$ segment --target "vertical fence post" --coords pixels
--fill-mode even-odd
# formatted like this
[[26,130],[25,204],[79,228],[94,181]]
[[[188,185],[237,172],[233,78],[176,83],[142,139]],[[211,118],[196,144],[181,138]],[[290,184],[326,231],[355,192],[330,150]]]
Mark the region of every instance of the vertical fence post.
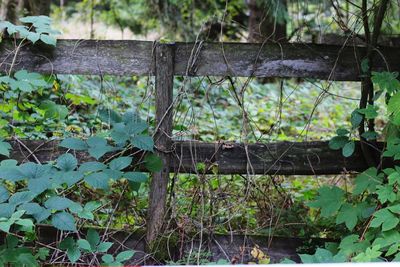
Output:
[[157,44],[155,51],[155,86],[156,124],[156,132],[154,137],[157,154],[161,159],[163,163],[163,167],[161,171],[153,174],[150,186],[149,201],[149,207],[147,217],[147,239],[150,249],[156,239],[159,235],[163,225],[165,214],[167,194],[167,190],[169,179],[171,142],[173,109],[171,105],[173,101],[173,88],[174,66],[174,45],[170,44]]

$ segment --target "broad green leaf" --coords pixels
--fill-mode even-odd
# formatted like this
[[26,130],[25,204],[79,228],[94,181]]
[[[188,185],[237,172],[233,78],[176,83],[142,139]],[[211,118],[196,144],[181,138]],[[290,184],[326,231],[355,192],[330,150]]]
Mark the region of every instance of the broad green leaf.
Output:
[[392,202],[393,202],[397,199],[397,195],[396,194],[393,190],[393,186],[389,185],[377,185],[377,190],[376,192],[378,196],[379,201],[382,203],[386,203],[387,201]]
[[80,166],[78,170],[82,172],[93,172],[105,170],[107,167],[106,165],[100,162],[86,162],[81,165]]
[[9,203],[11,204],[18,205],[24,203],[30,202],[35,196],[32,192],[26,191],[21,191],[23,192],[18,192],[13,194],[9,199]]
[[86,182],[91,186],[96,189],[104,189],[102,190],[108,189],[109,185],[108,184],[109,179],[108,175],[103,172],[97,172],[99,173],[94,173],[90,174],[84,178],[85,182]]
[[324,217],[328,217],[335,213],[339,210],[342,205],[344,196],[344,191],[337,187],[333,186],[334,187],[322,186],[318,191],[318,197],[317,195],[316,200],[308,204],[309,207],[318,208],[322,209],[321,210],[321,216]]
[[9,157],[10,155],[10,150],[12,149],[11,145],[7,142],[6,142],[1,139],[0,140],[0,155],[5,155],[3,156]]
[[383,175],[378,173],[377,169],[375,167],[371,167],[362,173],[358,175],[355,181],[355,187],[352,193],[357,195],[363,193],[366,189],[370,192],[374,192],[376,190],[376,186],[381,184],[383,180]]
[[141,172],[127,172],[122,176],[130,181],[138,183],[142,183],[147,181],[148,179],[147,175]]
[[114,262],[114,258],[113,256],[109,254],[106,254],[102,256],[102,261],[107,264],[109,264],[113,262]]
[[115,260],[119,262],[123,262],[128,260],[132,258],[134,256],[135,252],[131,250],[127,250],[127,251],[120,252],[116,257]]
[[340,128],[336,130],[337,135],[340,136],[345,136],[349,134],[349,131],[348,130],[343,128]]
[[372,72],[372,76],[371,80],[372,80],[374,84],[378,85],[378,86],[381,90],[385,90],[389,93],[391,93],[395,90],[399,88],[400,88],[400,81],[397,80],[398,74],[397,72]]
[[62,120],[66,118],[69,112],[66,106],[57,104],[54,102],[49,100],[45,100],[40,104],[39,108],[45,111],[45,117],[50,118],[61,120]]
[[95,137],[90,137],[87,141],[88,146],[89,144],[89,148],[88,150],[89,154],[98,160],[100,158],[105,154],[114,150],[114,148],[108,145],[106,139],[100,137],[94,136]]
[[109,168],[113,170],[117,170],[119,171],[124,169],[129,166],[132,162],[132,157],[120,157],[113,159],[109,164]]
[[376,106],[368,104],[366,108],[362,109],[358,109],[358,111],[360,114],[364,114],[366,119],[373,119],[377,117],[378,116],[378,112],[377,112],[379,108]]
[[52,217],[51,222],[53,226],[60,230],[69,231],[76,231],[75,221],[73,216],[71,214],[64,212],[59,212],[52,215]]
[[358,213],[356,209],[351,205],[347,203],[344,203],[340,209],[336,218],[336,222],[337,224],[344,223],[349,230],[352,231],[356,225],[358,221]]
[[352,260],[352,261],[357,262],[368,262],[375,261],[379,258],[382,253],[380,250],[380,246],[373,246],[372,248],[368,247],[365,252],[363,252],[355,256]]
[[147,154],[144,159],[146,169],[152,172],[158,172],[162,170],[163,164],[162,160],[157,155],[153,154]]
[[10,195],[9,191],[2,185],[0,185],[0,203],[2,203],[6,201],[6,199],[7,201]]
[[384,208],[374,213],[374,218],[371,222],[370,226],[374,228],[376,228],[382,226],[382,231],[386,231],[390,230],[394,228],[398,225],[400,221],[397,216],[396,216],[386,208]]
[[84,209],[89,211],[93,211],[97,209],[101,206],[101,203],[97,201],[91,201],[87,203],[86,203],[84,207]]
[[122,118],[118,113],[111,109],[104,108],[100,108],[98,112],[100,119],[104,122],[110,125],[111,125],[122,122]]
[[348,143],[349,139],[347,136],[334,136],[329,142],[329,147],[334,150],[337,150],[342,148]]
[[44,203],[44,204],[46,208],[53,210],[63,210],[69,208],[74,202],[69,199],[64,197],[54,196],[50,198]]
[[40,36],[40,40],[49,45],[56,46],[57,40],[53,36],[45,34],[41,34]]
[[51,214],[51,211],[48,209],[43,208],[43,210],[39,213],[37,213],[33,214],[34,217],[37,223],[39,223],[49,218]]
[[351,118],[350,119],[353,130],[354,129],[358,128],[363,119],[363,115],[358,112],[358,109],[354,110],[351,114]]
[[10,218],[13,213],[14,213],[16,206],[15,204],[5,203],[1,203],[0,206],[0,218]]
[[50,178],[51,176],[51,166],[49,165],[42,165],[31,162],[21,164],[19,168],[25,179],[31,179]]
[[81,256],[81,252],[78,247],[72,247],[72,248],[67,250],[67,255],[69,260],[73,263],[75,263]]
[[63,147],[75,150],[84,150],[88,149],[88,145],[83,141],[79,139],[75,138],[66,138],[58,145],[61,147]]
[[340,252],[348,256],[354,253],[358,253],[364,251],[369,245],[369,244],[366,240],[361,241],[358,235],[353,234],[348,236],[347,236],[342,239],[339,245]]
[[43,211],[44,209],[44,208],[40,206],[40,205],[36,203],[31,202],[29,203],[25,203],[19,206],[18,209],[19,210],[25,210],[26,212],[26,214],[31,215],[39,213]]
[[342,153],[344,157],[349,157],[354,153],[355,147],[355,142],[353,141],[349,141],[351,142],[346,143],[342,150]]
[[86,238],[92,249],[92,250],[96,250],[95,249],[100,242],[100,237],[97,231],[91,228],[90,228],[87,233]]
[[36,195],[38,195],[40,194],[51,187],[51,180],[45,177],[44,178],[32,179],[28,180],[28,189],[33,193]]
[[97,250],[99,252],[104,253],[108,251],[110,249],[113,244],[112,242],[102,242],[98,245]]
[[57,162],[57,167],[63,171],[65,172],[72,171],[77,167],[77,159],[71,154],[69,152],[58,157]]
[[400,91],[390,98],[387,108],[388,112],[388,113],[392,115],[393,118],[392,121],[395,125],[399,126],[400,124]]
[[141,135],[138,135],[131,138],[131,142],[133,146],[142,150],[147,151],[153,151],[154,143],[154,142],[152,138],[153,137]]
[[23,227],[33,228],[34,226],[34,224],[32,220],[30,219],[20,219],[15,222],[18,225],[25,226]]
[[92,250],[91,246],[87,240],[83,239],[79,239],[77,242],[78,247],[87,251],[92,251]]
[[60,242],[58,247],[62,250],[66,250],[71,249],[76,246],[75,240],[71,237],[67,237],[65,238]]

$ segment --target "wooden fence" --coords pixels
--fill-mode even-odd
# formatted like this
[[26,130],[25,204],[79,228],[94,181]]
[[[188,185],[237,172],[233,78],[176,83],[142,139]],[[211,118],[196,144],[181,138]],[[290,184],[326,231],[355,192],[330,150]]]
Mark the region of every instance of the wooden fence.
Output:
[[[274,43],[262,44],[228,43],[182,43],[166,44],[142,41],[59,40],[56,48],[40,45],[29,45],[22,47],[17,56],[14,68],[49,74],[134,75],[155,75],[156,93],[156,124],[155,147],[164,164],[163,171],[154,174],[151,182],[150,191],[147,233],[148,240],[154,240],[161,228],[164,217],[169,173],[174,172],[187,173],[196,171],[195,163],[204,162],[206,166],[217,165],[220,174],[276,174],[293,175],[334,174],[363,171],[367,168],[358,143],[354,156],[345,159],[339,151],[330,150],[326,142],[308,142],[298,143],[286,142],[263,144],[211,143],[204,143],[191,141],[175,142],[170,139],[172,132],[173,94],[173,75],[193,76],[280,77],[295,77],[342,81],[360,81],[361,73],[360,63],[365,54],[365,48],[358,47],[292,43],[278,44]],[[64,151],[57,147],[57,141],[26,141],[26,147],[22,147],[20,143],[14,142],[12,156],[20,161],[25,161],[33,156],[26,151],[32,151],[39,160],[48,161]],[[400,49],[392,47],[385,47],[375,51],[373,71],[400,71]],[[8,40],[0,43],[0,71],[6,71],[12,62],[15,51],[14,43]],[[88,156],[80,153],[79,158],[83,161],[88,160]]]

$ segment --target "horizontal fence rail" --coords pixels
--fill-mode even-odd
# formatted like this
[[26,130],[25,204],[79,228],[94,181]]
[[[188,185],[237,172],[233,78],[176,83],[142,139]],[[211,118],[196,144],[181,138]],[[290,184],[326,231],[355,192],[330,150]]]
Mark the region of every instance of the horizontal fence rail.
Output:
[[[291,77],[346,81],[359,81],[361,72],[360,63],[365,54],[365,48],[357,46],[339,46],[318,44],[288,43],[279,44],[275,43],[260,44],[238,43],[175,43],[170,45],[175,50],[174,57],[174,75],[196,76],[277,77],[291,78]],[[156,43],[147,41],[77,40],[59,40],[56,48],[40,44],[24,46],[19,50],[14,70],[23,69],[43,73],[69,74],[114,75],[151,75],[155,73],[154,55]],[[374,53],[374,71],[400,71],[400,49],[393,47],[382,47]],[[4,40],[0,45],[0,71],[8,71],[16,51],[14,41]]]
[[[232,143],[208,143],[184,141],[172,143],[173,152],[170,161],[170,171],[182,173],[211,173],[216,172],[220,174],[247,174],[290,175],[337,174],[362,171],[368,168],[362,155],[359,142],[357,143],[355,153],[349,158],[343,157],[340,150],[334,150],[330,149],[327,142],[281,142],[266,144],[249,144],[246,151],[244,144]],[[12,141],[12,153],[11,158],[15,159],[21,163],[28,161],[38,160],[43,163],[54,160],[61,154],[67,152],[65,148],[58,147],[58,141],[26,141],[20,142]],[[85,152],[74,152],[81,163],[94,160]],[[203,168],[198,164],[203,162]],[[391,164],[387,161],[386,166]],[[131,153],[136,151],[128,151]]]

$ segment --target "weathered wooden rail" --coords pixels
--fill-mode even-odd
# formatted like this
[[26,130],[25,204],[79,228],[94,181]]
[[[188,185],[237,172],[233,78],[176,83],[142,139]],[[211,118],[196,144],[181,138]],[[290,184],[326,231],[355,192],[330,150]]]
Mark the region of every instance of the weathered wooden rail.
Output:
[[[365,54],[363,47],[325,45],[320,44],[286,43],[279,44],[269,43],[264,45],[245,43],[177,43],[168,45],[173,51],[173,75],[203,76],[229,76],[246,77],[250,76],[265,77],[294,77],[346,81],[359,81],[361,72],[360,63]],[[77,40],[59,40],[56,48],[40,45],[27,45],[20,50],[15,69],[23,69],[43,73],[70,74],[83,74],[100,75],[104,74],[117,75],[155,75],[155,51],[156,43],[145,41]],[[375,55],[373,70],[378,71],[386,70],[395,71],[400,71],[400,49],[393,47],[382,47]],[[0,70],[7,70],[12,59],[15,48],[13,42],[3,41],[0,45]]]
[[[224,142],[216,143],[208,143],[192,141],[177,141],[172,143],[171,147],[173,151],[165,165],[170,172],[189,173],[212,173],[216,171],[220,174],[245,174],[250,173],[258,175],[327,175],[345,173],[353,173],[363,171],[368,167],[362,155],[359,142],[357,143],[355,153],[349,158],[343,157],[341,151],[329,149],[327,142],[282,142],[263,144],[248,144],[247,156],[244,144]],[[58,146],[59,141],[27,141],[23,140],[24,146],[14,140],[10,142],[13,148],[11,157],[21,163],[38,159],[41,162],[53,161],[68,150]],[[94,161],[88,153],[79,151],[72,151],[81,162]],[[251,164],[251,171],[247,167],[248,157]],[[204,163],[204,168],[200,169],[198,163]],[[127,154],[135,153],[138,151],[126,151]],[[36,159],[32,157],[31,152],[35,155]],[[384,164],[390,165],[391,161]],[[383,146],[380,142],[379,147]],[[111,156],[109,153],[106,157]],[[139,154],[136,158],[140,158]]]
[[[343,172],[362,171],[367,167],[358,147],[354,156],[344,159],[339,152],[330,150],[325,142],[258,144],[249,145],[247,156],[243,144],[179,142],[171,143],[173,79],[174,75],[192,76],[281,77],[287,78],[294,77],[344,81],[360,81],[361,68],[360,64],[365,54],[363,47],[339,46],[288,43],[284,44],[202,43],[185,43],[165,44],[141,41],[59,40],[56,48],[40,45],[25,45],[18,52],[13,66],[14,70],[23,69],[43,73],[65,74],[116,75],[156,75],[156,113],[157,131],[155,137],[156,148],[164,163],[164,169],[159,173],[154,174],[151,182],[147,231],[147,238],[151,241],[159,234],[164,216],[169,172],[173,171],[184,172],[196,172],[196,163],[203,162],[217,166],[218,172],[226,174],[243,173],[264,174],[338,174]],[[384,47],[374,52],[374,71],[400,71],[400,49],[392,47]],[[7,40],[0,43],[0,71],[7,71],[12,63],[16,49],[13,41]],[[46,161],[58,153],[41,152],[55,143],[44,143],[40,149],[31,149],[39,159]],[[27,152],[14,144],[13,156],[22,161]],[[30,142],[27,146],[33,146],[36,142]],[[80,155],[83,160],[87,155]]]

